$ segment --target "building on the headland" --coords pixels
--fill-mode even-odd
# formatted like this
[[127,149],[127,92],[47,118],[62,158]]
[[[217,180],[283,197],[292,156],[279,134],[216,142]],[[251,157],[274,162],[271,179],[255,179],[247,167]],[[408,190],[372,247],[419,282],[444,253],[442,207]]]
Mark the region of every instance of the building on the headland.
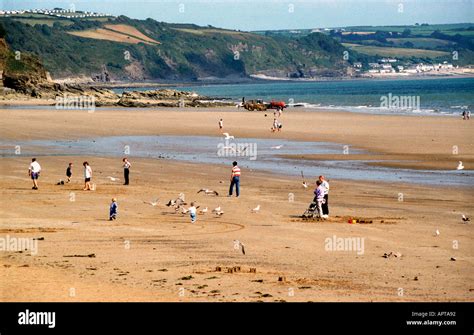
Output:
[[392,66],[391,64],[382,64],[382,65],[379,71],[381,73],[390,73],[395,72],[395,70]]
[[438,64],[437,67],[438,72],[440,70],[452,70],[454,68],[453,64],[449,63],[446,61],[445,60],[442,64]]
[[398,61],[397,59],[393,58],[384,58],[377,60],[382,63],[394,63]]
[[377,69],[381,67],[382,66],[378,63],[368,63],[369,67],[372,69]]
[[354,62],[353,65],[354,68],[358,69],[362,68],[362,63],[360,62]]

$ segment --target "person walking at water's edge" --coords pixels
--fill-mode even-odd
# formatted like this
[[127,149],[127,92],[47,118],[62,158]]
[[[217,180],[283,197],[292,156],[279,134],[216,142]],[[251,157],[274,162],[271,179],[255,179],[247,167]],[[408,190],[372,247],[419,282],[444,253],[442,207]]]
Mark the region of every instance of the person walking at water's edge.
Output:
[[127,158],[123,158],[123,162],[124,176],[124,181],[125,179],[124,185],[129,185],[129,177],[131,164],[128,160]]
[[40,164],[36,161],[36,158],[32,158],[32,162],[31,162],[29,167],[28,174],[31,178],[33,182],[33,186],[32,189],[37,190],[38,190],[38,185],[37,181],[39,177],[40,171],[41,173],[41,168]]
[[84,171],[84,175],[85,181],[84,190],[92,190],[91,183],[92,173],[92,169],[87,161],[85,161],[84,163],[83,161]]
[[229,197],[232,196],[233,192],[234,185],[235,185],[236,193],[236,197],[239,197],[240,193],[240,179],[241,171],[239,167],[238,166],[236,161],[233,162],[233,167],[231,173],[230,181],[231,181],[229,192]]

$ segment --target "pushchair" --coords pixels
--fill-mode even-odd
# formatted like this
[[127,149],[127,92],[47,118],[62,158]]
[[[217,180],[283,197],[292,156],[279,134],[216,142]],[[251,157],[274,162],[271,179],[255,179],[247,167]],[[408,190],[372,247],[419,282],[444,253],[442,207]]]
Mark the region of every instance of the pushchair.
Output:
[[302,218],[306,220],[320,218],[318,211],[317,204],[318,203],[313,200],[309,206],[302,215]]

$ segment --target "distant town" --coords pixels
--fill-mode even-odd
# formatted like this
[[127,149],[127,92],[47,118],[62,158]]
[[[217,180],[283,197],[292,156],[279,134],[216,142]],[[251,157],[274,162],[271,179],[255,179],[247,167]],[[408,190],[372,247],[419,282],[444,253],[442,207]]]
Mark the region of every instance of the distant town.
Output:
[[20,10],[16,10],[6,11],[0,10],[0,16],[12,16],[30,14],[39,14],[61,18],[71,19],[72,18],[80,18],[115,17],[113,15],[105,13],[100,13],[85,11],[77,11],[73,8],[69,9],[57,8],[52,9],[40,9]]
[[465,70],[446,61],[436,64],[426,64],[422,63],[406,66],[402,65],[398,65],[399,60],[395,58],[383,58],[378,60],[378,62],[368,63],[369,69],[366,71],[363,70],[363,65],[360,61],[353,64],[353,71],[349,71],[351,75],[361,75],[363,76],[399,74],[397,75],[432,74],[448,74],[458,70],[463,71]]

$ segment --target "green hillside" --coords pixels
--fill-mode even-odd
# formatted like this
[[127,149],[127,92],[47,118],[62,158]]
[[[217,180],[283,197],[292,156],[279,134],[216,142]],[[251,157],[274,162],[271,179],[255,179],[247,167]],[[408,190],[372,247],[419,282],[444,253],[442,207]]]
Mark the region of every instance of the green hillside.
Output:
[[[297,77],[313,75],[342,75],[348,63],[343,59],[344,46],[325,34],[315,33],[296,39],[277,36],[273,37],[244,32],[191,25],[162,23],[151,19],[143,20],[136,20],[121,16],[105,20],[61,19],[47,18],[48,22],[43,24],[42,18],[1,18],[0,22],[6,30],[6,41],[12,49],[37,55],[42,61],[46,69],[55,77],[75,76],[80,75],[90,76],[99,73],[104,64],[113,79],[134,80],[192,80],[209,77],[222,78],[239,78],[258,73]],[[358,60],[355,55],[350,61]]]
[[384,57],[388,56],[397,58],[406,64],[419,62],[434,63],[446,61],[461,66],[474,64],[474,24],[470,23],[446,24],[422,24],[395,26],[360,26],[340,27],[329,29],[315,29],[264,31],[255,32],[263,36],[282,37],[298,39],[309,34],[313,31],[319,31],[333,38],[347,47],[361,55]]

